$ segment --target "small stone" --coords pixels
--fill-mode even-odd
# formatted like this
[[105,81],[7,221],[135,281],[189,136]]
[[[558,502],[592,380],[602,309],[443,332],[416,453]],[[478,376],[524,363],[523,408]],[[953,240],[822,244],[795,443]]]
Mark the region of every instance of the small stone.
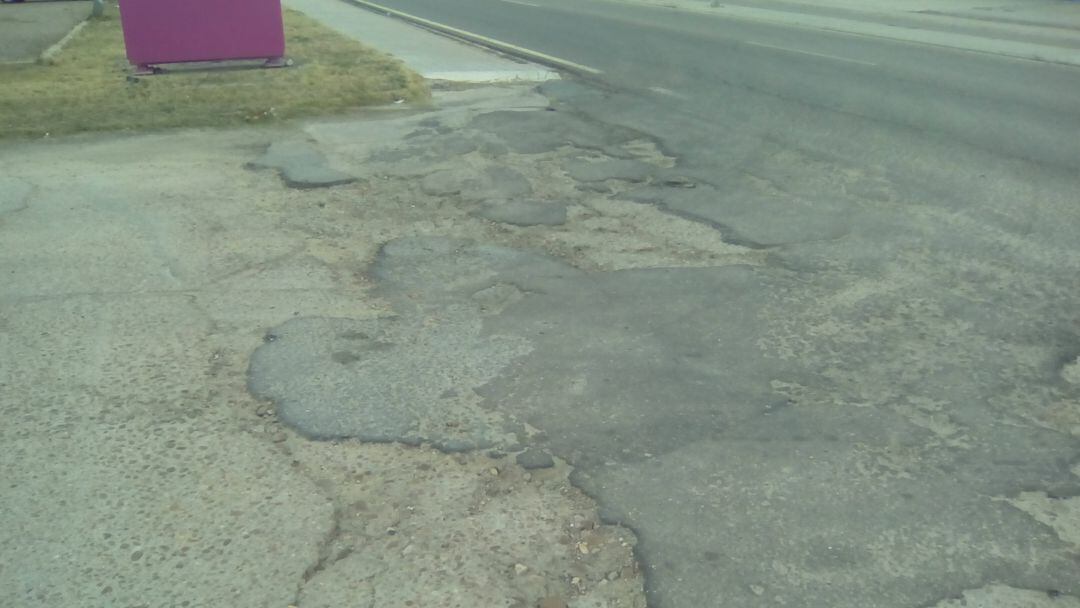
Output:
[[751,584],[749,587],[752,593],[757,596],[761,596],[764,594],[765,590],[763,586],[755,584]]
[[583,542],[577,543],[577,548],[579,552],[586,555],[590,553],[590,549],[587,542]]
[[532,481],[533,477],[531,473],[525,473],[523,476],[523,480],[527,482],[528,482]]
[[514,565],[514,569],[516,574],[521,575],[528,571],[528,567],[519,563]]
[[272,440],[275,443],[281,443],[287,441],[287,435],[284,431],[279,431],[273,435]]
[[537,469],[550,468],[554,466],[554,460],[552,456],[544,451],[532,448],[529,448],[517,455],[515,459],[518,465],[526,469]]
[[489,469],[489,473],[493,476],[498,476],[499,474],[499,469],[497,468],[491,467],[493,468]]
[[568,608],[568,604],[561,598],[552,596],[541,599],[537,604],[537,608]]
[[607,580],[612,581],[618,580],[620,577],[620,573],[617,571],[611,571],[606,576]]

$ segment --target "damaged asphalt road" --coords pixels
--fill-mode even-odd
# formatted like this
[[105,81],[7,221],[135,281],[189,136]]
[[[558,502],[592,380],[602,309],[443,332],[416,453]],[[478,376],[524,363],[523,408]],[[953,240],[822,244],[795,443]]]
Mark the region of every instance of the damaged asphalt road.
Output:
[[1080,181],[1074,68],[794,28],[712,21],[664,9],[585,7],[541,13],[533,3],[396,1],[476,25],[539,35],[512,39],[602,69],[604,84],[548,80],[554,73],[469,49],[334,0],[306,0],[299,7],[349,36],[412,57],[430,78],[540,77],[546,84],[489,86],[435,83],[431,105],[396,104],[351,115],[240,128],[103,134],[6,141],[0,148],[0,470],[0,605],[21,608],[115,606],[270,608],[706,608],[711,607],[1080,608]]
[[[632,103],[623,97],[562,83],[541,88],[553,105],[413,120],[392,143],[349,145],[349,134],[310,129],[373,178],[417,183],[419,195],[496,223],[497,242],[428,233],[388,241],[365,272],[388,311],[377,318],[299,317],[271,330],[251,359],[248,381],[254,395],[274,401],[279,419],[310,438],[430,444],[444,450],[545,451],[574,466],[573,482],[599,501],[605,519],[637,531],[650,604],[660,607],[723,606],[947,606],[956,596],[1018,598],[1033,605],[1079,596],[1080,388],[1069,371],[1080,350],[1080,328],[1075,312],[1080,254],[1074,236],[1080,213],[1051,179],[1030,214],[1003,207],[1001,193],[1023,187],[1007,172],[964,194],[952,200],[935,198],[937,183],[910,179],[919,166],[861,167],[775,145],[733,170],[714,169],[677,127],[681,118],[631,121]],[[656,213],[678,223],[659,249],[623,229],[620,217]],[[664,231],[659,221],[636,223],[638,229]],[[594,237],[584,240],[573,232],[584,224]],[[665,137],[620,126],[634,122]]]
[[1075,176],[923,144],[883,165],[842,154],[859,143],[835,123],[823,127],[842,139],[823,152],[692,117],[631,96],[565,83],[439,91],[435,107],[322,120],[291,128],[84,137],[14,144],[0,153],[13,178],[2,179],[0,333],[5,483],[0,582],[16,606],[229,604],[238,608],[437,605],[603,608],[731,606],[1076,606],[1080,539],[1077,284]]

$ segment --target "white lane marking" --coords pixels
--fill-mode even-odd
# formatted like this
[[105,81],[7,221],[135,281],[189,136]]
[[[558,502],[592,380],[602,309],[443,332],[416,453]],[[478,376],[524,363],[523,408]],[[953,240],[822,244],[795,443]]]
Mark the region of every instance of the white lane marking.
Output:
[[662,87],[657,86],[648,87],[649,90],[656,93],[667,96],[685,100],[689,98],[687,96],[669,89]]
[[868,66],[876,67],[876,63],[843,57],[789,48],[767,44],[750,41],[744,41],[743,43],[748,45],[806,55]]
[[540,5],[520,0],[499,0],[499,1],[507,3],[536,8],[541,8]]

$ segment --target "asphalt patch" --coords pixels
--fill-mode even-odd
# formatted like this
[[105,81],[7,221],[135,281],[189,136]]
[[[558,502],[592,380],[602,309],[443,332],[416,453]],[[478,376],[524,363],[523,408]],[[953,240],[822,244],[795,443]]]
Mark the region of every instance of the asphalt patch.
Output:
[[277,170],[288,187],[298,189],[309,189],[330,187],[347,184],[356,181],[355,177],[330,167],[325,156],[310,144],[303,142],[274,142],[262,156],[248,164],[249,168],[258,169],[268,168]]
[[[394,317],[375,320],[296,319],[277,329],[253,357],[248,379],[255,395],[275,401],[282,420],[308,435],[433,444],[448,450],[480,448],[548,453],[575,466],[574,482],[600,501],[606,520],[633,527],[640,537],[651,602],[662,607],[710,605],[720,595],[732,606],[758,606],[763,598],[800,598],[800,604],[848,607],[927,605],[991,579],[1020,588],[1052,588],[1065,595],[1079,593],[1074,547],[1007,501],[1023,491],[1063,497],[1080,494],[1080,484],[1070,470],[1080,459],[1080,445],[1069,435],[1023,418],[1001,382],[1065,399],[1057,364],[1035,369],[1016,364],[1029,341],[989,307],[944,292],[937,297],[951,315],[945,317],[898,292],[865,296],[848,305],[823,305],[850,287],[838,279],[811,287],[798,272],[737,266],[582,272],[542,253],[420,236],[387,243],[371,271],[378,293],[393,305]],[[982,318],[977,327],[958,320]],[[883,566],[896,576],[880,577]]]

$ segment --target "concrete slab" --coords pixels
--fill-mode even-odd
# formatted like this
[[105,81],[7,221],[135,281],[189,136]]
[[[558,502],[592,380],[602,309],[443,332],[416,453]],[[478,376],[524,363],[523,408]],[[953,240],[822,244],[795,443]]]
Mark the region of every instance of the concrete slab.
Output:
[[39,1],[14,4],[7,3],[0,5],[0,62],[26,62],[35,60],[50,47],[58,42],[89,16],[91,8],[89,2],[70,1],[56,2],[43,2]]
[[[0,216],[4,285],[0,292],[1,410],[6,419],[0,434],[6,447],[0,457],[5,479],[0,536],[3,587],[11,606],[128,605],[194,605],[215,597],[235,606],[288,605],[296,595],[296,583],[318,556],[319,546],[332,526],[332,507],[311,481],[284,469],[269,434],[234,423],[220,372],[231,346],[212,337],[203,305],[177,291],[203,281],[205,249],[190,227],[201,212],[187,197],[181,203],[173,196],[215,191],[221,174],[208,168],[220,156],[200,150],[205,160],[180,172],[162,171],[153,182],[143,179],[143,161],[158,143],[105,145],[84,142],[87,148],[108,153],[112,160],[99,165],[81,144],[5,147],[4,166],[34,186],[20,211]],[[68,171],[78,166],[95,168],[75,179]],[[173,141],[170,149],[179,153],[186,145]]]

